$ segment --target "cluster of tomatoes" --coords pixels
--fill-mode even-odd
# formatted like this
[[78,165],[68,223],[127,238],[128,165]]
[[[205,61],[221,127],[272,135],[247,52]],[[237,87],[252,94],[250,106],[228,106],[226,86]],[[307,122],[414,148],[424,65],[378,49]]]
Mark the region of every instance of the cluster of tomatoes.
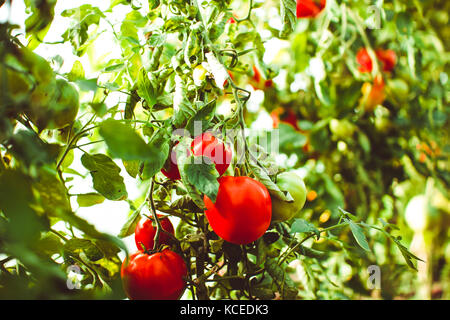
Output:
[[[195,138],[191,145],[191,151],[193,155],[207,157],[211,159],[220,175],[218,179],[219,187],[215,202],[204,195],[205,215],[213,231],[224,240],[234,244],[241,245],[249,244],[262,236],[272,223],[289,220],[296,216],[304,205],[306,198],[306,188],[302,179],[295,172],[285,172],[278,174],[276,183],[279,189],[290,194],[292,201],[284,201],[270,194],[267,188],[260,182],[248,176],[223,176],[231,162],[231,151],[228,145],[210,133],[206,132]],[[186,285],[187,268],[183,258],[171,250],[166,248],[160,252],[148,251],[154,247],[156,227],[152,219],[145,219],[140,221],[135,230],[135,239],[139,252],[132,255],[123,262],[121,274],[124,287],[129,299],[179,299]],[[158,248],[163,244],[170,245],[171,237],[175,232],[170,220],[162,215],[160,220],[162,229],[158,243]],[[161,172],[171,180],[180,180],[180,174],[174,157],[170,157]]]

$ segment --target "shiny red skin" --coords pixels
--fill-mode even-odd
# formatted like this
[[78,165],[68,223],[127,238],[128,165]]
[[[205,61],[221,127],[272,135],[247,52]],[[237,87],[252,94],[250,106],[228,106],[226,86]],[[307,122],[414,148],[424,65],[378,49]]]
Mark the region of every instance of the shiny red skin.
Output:
[[256,66],[253,66],[253,76],[249,82],[251,86],[252,86],[254,90],[263,90],[269,88],[273,86],[273,81],[270,79],[265,80]]
[[143,252],[136,252],[122,262],[121,275],[123,287],[127,295],[130,300],[176,300],[180,298],[186,287],[187,267],[182,257],[169,249],[166,249],[161,252],[155,253],[150,255]]
[[251,243],[261,237],[266,231],[270,224],[272,212],[272,205],[270,196],[266,187],[261,183],[249,177],[243,176],[236,177],[230,176],[225,176],[218,179],[219,183],[219,188],[216,201],[214,204],[205,194],[204,201],[206,208],[205,214],[211,227],[218,236],[227,241],[238,245]]
[[296,14],[297,18],[315,18],[318,14],[322,12],[326,5],[326,0],[297,0],[296,10]]
[[295,113],[292,109],[288,109],[278,108],[271,112],[271,116],[273,121],[273,128],[278,128],[279,124],[279,123],[283,123],[291,125],[296,130],[303,132],[299,127],[297,123],[297,117]]
[[191,144],[191,150],[194,156],[202,156],[210,158],[214,163],[217,170],[220,176],[225,172],[231,163],[232,153],[229,147],[224,143],[218,139],[209,132],[205,132],[194,139]]
[[[156,223],[151,219],[144,217],[138,223],[135,229],[135,242],[138,250],[143,251],[142,243],[146,250],[152,250],[154,245],[154,239],[156,232]],[[158,215],[159,220],[163,229],[173,235],[174,235],[174,228],[169,218],[162,215]],[[165,244],[169,245],[171,241],[171,237],[164,232],[160,232],[159,237],[159,244]]]
[[[205,132],[194,139],[191,144],[191,151],[194,156],[202,156],[210,158],[215,164],[216,169],[220,176],[226,171],[231,162],[232,154],[231,150],[228,145],[218,139],[209,132]],[[181,179],[178,167],[176,163],[176,159],[175,150],[171,150],[171,155],[161,172],[170,179],[175,180]],[[171,160],[175,158],[175,161]]]

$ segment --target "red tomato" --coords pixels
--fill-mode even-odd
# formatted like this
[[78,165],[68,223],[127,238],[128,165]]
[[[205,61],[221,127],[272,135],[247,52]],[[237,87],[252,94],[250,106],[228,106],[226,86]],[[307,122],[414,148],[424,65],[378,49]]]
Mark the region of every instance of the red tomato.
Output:
[[281,107],[275,109],[271,112],[271,116],[273,120],[273,128],[277,128],[278,127],[280,122],[288,124],[294,127],[294,128],[299,131],[303,131],[298,127],[297,121],[297,117],[295,113],[292,109],[285,109]]
[[393,70],[397,59],[395,51],[389,49],[387,50],[380,49],[376,50],[376,55],[378,59],[382,62],[383,66],[383,71],[384,71],[388,72]]
[[[375,52],[378,60],[380,60],[383,65],[383,71],[388,71],[386,72],[392,71],[396,63],[396,56],[395,51],[389,50],[377,49]],[[370,57],[366,48],[361,48],[358,52],[356,58],[357,61],[360,66],[359,66],[358,70],[363,73],[372,71],[373,67],[372,61]]]
[[[154,245],[154,239],[156,232],[156,224],[153,219],[149,219],[145,217],[140,220],[135,229],[135,242],[138,249],[139,250],[143,251],[142,244],[148,250],[152,250]],[[168,217],[157,214],[162,227],[162,229],[174,235],[174,228],[171,222]],[[159,237],[159,244],[170,244],[171,237],[165,233],[161,231]]]
[[[222,175],[227,169],[231,162],[232,154],[231,149],[224,143],[209,132],[205,132],[194,139],[191,144],[191,151],[194,156],[202,156],[210,158],[215,165],[219,175]],[[178,167],[176,163],[176,157],[175,150],[171,150],[171,155],[161,172],[167,177],[173,180],[177,180],[181,179]]]
[[130,300],[175,300],[180,298],[186,286],[187,268],[185,263],[181,256],[168,249],[166,249],[161,252],[151,254],[147,254],[143,252],[136,252],[122,262],[121,275],[123,287]]
[[362,48],[357,52],[356,59],[357,61],[360,66],[359,66],[358,70],[363,73],[367,72],[371,72],[373,67],[372,62],[372,61],[366,48]]
[[[172,180],[177,180],[181,179],[180,173],[177,164],[176,157],[176,153],[174,149],[172,149],[169,158],[166,162],[164,166],[161,170],[162,173],[168,178]],[[174,146],[175,146],[179,143],[177,142],[176,142]]]
[[325,8],[326,4],[326,0],[297,0],[296,13],[297,18],[313,18],[315,17]]
[[202,156],[210,158],[214,163],[217,170],[220,176],[226,171],[228,167],[231,162],[232,154],[230,148],[224,143],[218,139],[209,132],[206,132],[196,137],[192,142],[191,148],[193,155],[198,156]]
[[205,195],[204,200],[206,208],[205,214],[211,227],[218,236],[231,243],[238,244],[248,244],[260,238],[266,231],[270,224],[272,212],[271,198],[267,189],[263,184],[249,177],[243,176],[236,177],[230,176],[225,176],[218,179],[219,183],[219,189],[215,204]]
[[273,86],[273,82],[271,79],[267,79],[267,80],[263,78],[260,72],[256,66],[253,66],[253,75],[249,82],[252,87],[256,90],[263,90],[267,88],[269,88]]

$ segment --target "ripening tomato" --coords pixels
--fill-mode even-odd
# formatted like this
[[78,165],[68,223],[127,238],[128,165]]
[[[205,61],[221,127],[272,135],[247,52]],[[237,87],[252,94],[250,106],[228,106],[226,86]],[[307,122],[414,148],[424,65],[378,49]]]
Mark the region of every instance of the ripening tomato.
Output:
[[215,204],[205,194],[204,201],[206,208],[205,214],[211,227],[218,236],[231,243],[238,244],[248,244],[260,238],[266,231],[270,225],[272,212],[271,198],[267,189],[263,184],[249,177],[243,176],[225,176],[218,179],[219,183],[219,188]]
[[[137,225],[135,229],[135,242],[138,249],[139,250],[143,251],[143,245],[146,250],[152,250],[154,245],[154,239],[157,229],[156,224],[153,220],[153,216],[149,219],[145,217],[140,220]],[[158,217],[161,224],[162,229],[171,234],[174,235],[174,228],[169,218],[158,214]],[[171,237],[165,233],[161,231],[159,237],[159,244],[170,244]]]
[[251,79],[250,77],[249,83],[254,89],[255,90],[263,90],[269,88],[273,86],[273,81],[270,79],[264,79],[256,66],[253,66],[253,75]]
[[364,83],[361,89],[363,96],[364,101],[365,99],[365,110],[370,112],[374,110],[375,107],[383,103],[386,97],[385,88],[385,83],[381,75],[377,75],[374,79],[373,83],[367,83],[369,82]]
[[148,254],[144,252],[136,252],[122,262],[121,275],[123,287],[130,300],[175,300],[180,298],[186,286],[187,268],[182,256],[168,249],[152,254]]
[[[209,132],[205,132],[194,139],[191,144],[191,151],[194,156],[202,156],[210,158],[214,164],[220,176],[227,170],[227,168],[231,162],[232,154],[231,150],[228,145],[227,145]],[[161,171],[164,175],[170,179],[175,180],[181,179],[178,167],[177,168],[175,150],[172,149],[170,157]]]
[[297,123],[298,119],[295,113],[292,109],[285,109],[281,107],[274,109],[270,114],[273,121],[273,128],[277,128],[278,127],[280,122],[288,124],[294,127],[297,131],[302,131],[299,127]]
[[307,195],[306,187],[303,180],[300,176],[293,172],[283,172],[277,176],[277,180],[276,185],[283,191],[288,191],[294,200],[293,202],[287,202],[279,199],[274,196],[272,199],[272,221],[275,222],[287,221],[295,217],[300,211],[303,207],[306,201],[306,193]]
[[296,9],[296,14],[297,18],[313,18],[317,16],[324,9],[326,5],[326,0],[297,0]]

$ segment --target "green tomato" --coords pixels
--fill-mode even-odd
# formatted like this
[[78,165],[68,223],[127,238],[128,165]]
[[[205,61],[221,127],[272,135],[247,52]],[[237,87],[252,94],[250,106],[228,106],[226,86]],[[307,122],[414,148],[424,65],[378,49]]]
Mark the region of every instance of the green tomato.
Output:
[[51,119],[48,124],[47,128],[52,129],[56,129],[63,128],[73,123],[76,118],[79,108],[79,95],[77,89],[67,81],[62,79],[57,79],[56,84],[59,92],[59,96],[55,103],[50,105],[49,108],[51,116]]
[[301,177],[297,174],[293,172],[283,172],[277,176],[277,186],[283,191],[288,191],[294,200],[293,202],[287,202],[272,196],[272,222],[277,222],[286,221],[291,219],[295,217],[300,211],[303,207],[306,201],[306,193],[307,195],[306,187]]

